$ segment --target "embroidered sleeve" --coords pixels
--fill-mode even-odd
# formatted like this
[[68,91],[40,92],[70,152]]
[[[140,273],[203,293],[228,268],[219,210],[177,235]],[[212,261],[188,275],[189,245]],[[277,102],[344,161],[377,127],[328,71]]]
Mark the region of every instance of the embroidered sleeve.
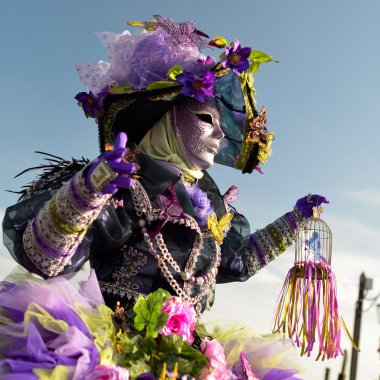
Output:
[[74,176],[71,180],[65,183],[52,199],[46,202],[34,219],[30,220],[23,235],[23,243],[25,252],[36,268],[49,277],[59,274],[70,259],[83,239],[88,228],[97,217],[103,206],[111,196],[109,195],[96,196],[90,193],[85,185],[84,179],[81,171]]
[[251,277],[254,274],[273,260],[283,252],[294,242],[297,229],[303,219],[299,212],[296,210],[287,213],[279,218],[274,222],[250,235],[249,242],[247,249],[247,265],[248,273]]

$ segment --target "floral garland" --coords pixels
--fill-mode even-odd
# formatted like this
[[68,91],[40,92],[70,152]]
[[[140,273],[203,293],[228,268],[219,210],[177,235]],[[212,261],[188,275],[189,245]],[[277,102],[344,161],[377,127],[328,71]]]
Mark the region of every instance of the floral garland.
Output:
[[140,296],[132,309],[125,309],[118,303],[114,312],[102,303],[101,295],[94,298],[94,294],[101,294],[96,281],[95,271],[91,271],[91,277],[77,287],[63,277],[52,278],[44,282],[36,280],[27,280],[15,284],[1,283],[0,294],[1,315],[0,320],[0,333],[2,337],[2,343],[0,347],[0,378],[44,380],[161,380],[177,379],[186,380],[238,379],[227,366],[223,348],[217,340],[196,334],[196,312],[193,305],[161,289],[150,294],[145,298]]
[[[276,62],[268,55],[262,52],[253,50],[249,47],[241,47],[240,42],[236,39],[229,44],[223,37],[217,36],[208,43],[209,46],[220,48],[224,48],[225,52],[220,55],[221,60],[215,65],[213,69],[198,75],[183,70],[182,66],[177,64],[171,67],[167,73],[167,80],[152,82],[146,88],[147,91],[155,90],[173,87],[180,85],[182,88],[181,93],[186,96],[193,97],[202,103],[208,97],[214,97],[214,86],[217,76],[215,72],[216,68],[223,68],[232,71],[240,76],[246,73],[253,75],[262,63],[267,62]],[[131,93],[135,91],[128,82],[121,85],[115,85],[104,88],[101,92],[97,94],[82,92],[78,93],[75,97],[80,107],[82,107],[86,117],[97,118],[101,117],[103,114],[102,104],[105,97],[109,94],[120,94]],[[215,62],[213,58],[209,56],[202,62],[206,65]]]
[[200,344],[200,350],[191,345],[194,341],[194,334],[196,327],[196,313],[193,305],[183,301],[178,297],[171,296],[167,291],[161,289],[145,297],[140,297],[133,308],[133,312],[118,306],[115,313],[115,323],[119,328],[115,340],[115,346],[118,352],[118,363],[128,370],[131,379],[142,380],[195,379],[237,379],[227,366],[222,346],[217,340],[204,337]]

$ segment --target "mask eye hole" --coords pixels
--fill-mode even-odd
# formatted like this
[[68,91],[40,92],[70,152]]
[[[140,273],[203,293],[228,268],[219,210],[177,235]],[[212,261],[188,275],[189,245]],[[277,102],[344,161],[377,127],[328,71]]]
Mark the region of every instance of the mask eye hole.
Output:
[[212,125],[213,124],[213,120],[211,115],[207,113],[194,113],[200,120],[204,122]]

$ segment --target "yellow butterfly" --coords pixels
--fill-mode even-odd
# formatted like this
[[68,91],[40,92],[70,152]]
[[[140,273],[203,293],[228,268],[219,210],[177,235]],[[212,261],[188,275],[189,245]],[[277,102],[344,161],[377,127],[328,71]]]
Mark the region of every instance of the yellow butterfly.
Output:
[[217,217],[217,216],[215,212],[213,212],[211,216],[209,214],[208,217],[208,229],[210,230],[213,237],[216,242],[220,245],[223,243],[224,235],[225,232],[230,228],[230,224],[233,217],[234,216],[230,213],[225,214],[218,222]]

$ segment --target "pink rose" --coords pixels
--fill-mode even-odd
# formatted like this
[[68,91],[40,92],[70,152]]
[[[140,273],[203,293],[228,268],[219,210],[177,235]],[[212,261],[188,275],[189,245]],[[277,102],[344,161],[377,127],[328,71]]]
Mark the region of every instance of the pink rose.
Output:
[[216,339],[211,340],[205,337],[201,343],[200,347],[202,352],[208,360],[208,367],[203,368],[200,375],[200,380],[229,380],[236,379],[236,376],[228,369],[223,347],[221,345]]
[[129,371],[126,369],[118,366],[110,365],[97,365],[94,371],[88,375],[86,376],[84,380],[129,380]]
[[168,314],[169,316],[167,321],[160,333],[167,336],[174,334],[181,335],[184,341],[188,342],[190,345],[194,340],[193,333],[195,329],[196,320],[195,318],[196,314],[194,308],[194,306],[187,302],[183,301],[177,297],[171,297],[167,300],[166,300],[162,308],[163,312]]
[[203,339],[200,346],[201,350],[205,355],[207,358],[209,362],[210,366],[216,368],[222,365],[226,366],[226,361],[223,347],[221,345],[216,339],[211,340],[207,338],[206,338],[204,339]]

